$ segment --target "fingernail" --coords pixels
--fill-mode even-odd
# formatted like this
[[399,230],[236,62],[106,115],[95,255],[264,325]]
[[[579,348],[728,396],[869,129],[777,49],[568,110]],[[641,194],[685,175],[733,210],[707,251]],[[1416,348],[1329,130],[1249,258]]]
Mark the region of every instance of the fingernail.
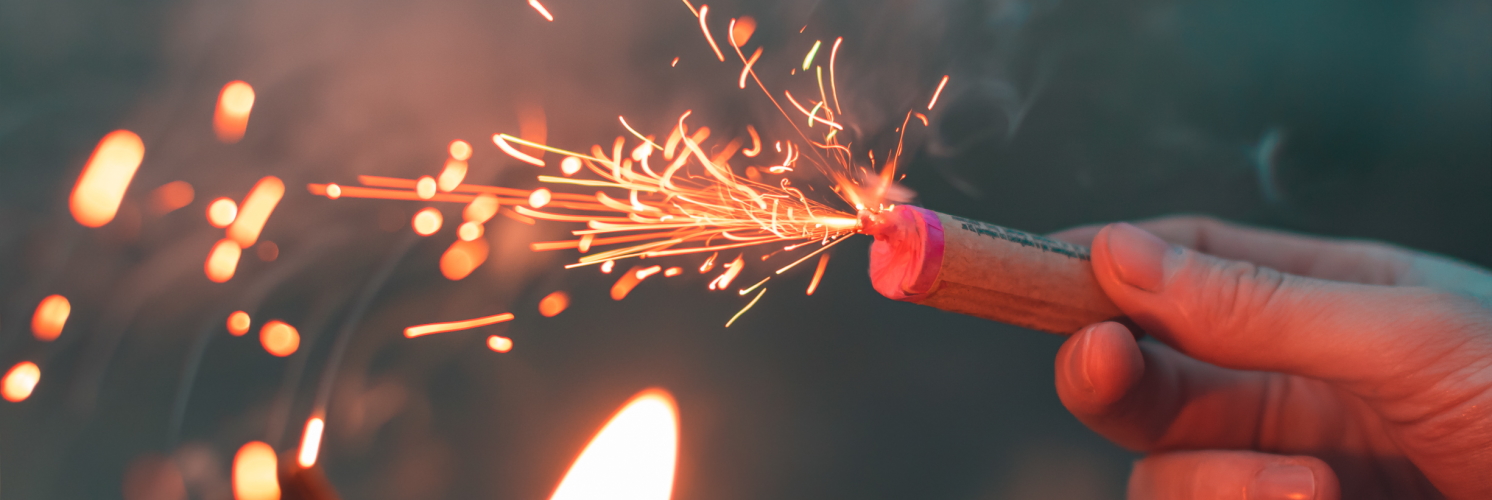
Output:
[[1081,389],[1086,393],[1094,393],[1094,386],[1088,368],[1090,358],[1089,354],[1093,332],[1092,326],[1078,332],[1079,337],[1068,362],[1069,379],[1079,384]]
[[1249,500],[1312,500],[1315,496],[1315,483],[1313,473],[1309,468],[1298,465],[1277,465],[1266,468],[1256,476],[1253,483],[1249,489]]
[[1163,269],[1166,255],[1171,249],[1170,245],[1148,232],[1127,223],[1117,223],[1109,227],[1107,239],[1108,248],[1119,278],[1129,285],[1151,292],[1161,291],[1164,276]]

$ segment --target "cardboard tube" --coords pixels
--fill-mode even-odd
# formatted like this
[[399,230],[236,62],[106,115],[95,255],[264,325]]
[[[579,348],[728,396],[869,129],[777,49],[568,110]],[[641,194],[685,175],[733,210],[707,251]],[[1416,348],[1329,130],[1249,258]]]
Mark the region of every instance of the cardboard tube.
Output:
[[874,215],[862,215],[863,232],[876,238],[871,248],[870,271],[873,287],[886,297],[1053,333],[1070,334],[1091,323],[1122,318],[1122,313],[1105,295],[1094,277],[1087,248],[999,226],[905,205]]

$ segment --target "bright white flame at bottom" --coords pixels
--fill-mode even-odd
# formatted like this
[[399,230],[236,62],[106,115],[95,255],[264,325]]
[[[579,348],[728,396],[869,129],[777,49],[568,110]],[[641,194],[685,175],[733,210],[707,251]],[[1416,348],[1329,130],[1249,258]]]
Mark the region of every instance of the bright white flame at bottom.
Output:
[[550,500],[667,500],[671,497],[678,447],[678,417],[675,402],[668,392],[657,388],[646,390],[635,396],[615,414],[584,449],[553,494]]

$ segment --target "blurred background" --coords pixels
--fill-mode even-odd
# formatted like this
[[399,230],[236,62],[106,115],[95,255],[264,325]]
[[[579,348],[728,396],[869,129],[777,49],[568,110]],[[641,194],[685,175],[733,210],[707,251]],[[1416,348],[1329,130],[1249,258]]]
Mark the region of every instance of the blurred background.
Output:
[[[488,260],[462,281],[444,279],[437,265],[456,224],[429,238],[414,237],[407,221],[425,203],[326,199],[307,194],[306,183],[352,182],[357,173],[411,178],[439,173],[453,138],[475,145],[467,181],[532,188],[535,169],[498,152],[488,137],[542,121],[550,143],[583,150],[623,133],[613,117],[624,114],[638,129],[664,130],[687,108],[693,123],[735,133],[748,122],[779,136],[787,125],[757,90],[735,88],[740,64],[716,62],[689,8],[673,0],[548,0],[551,23],[522,0],[401,2],[337,0],[0,0],[0,366],[36,361],[43,374],[29,400],[0,404],[0,498],[229,498],[232,456],[246,442],[260,440],[291,454],[323,380],[330,381],[327,431],[319,462],[344,498],[546,498],[591,434],[630,396],[646,387],[664,387],[677,398],[682,426],[676,499],[838,498],[1121,499],[1132,455],[1089,432],[1062,408],[1053,391],[1052,360],[1062,338],[883,299],[868,286],[864,237],[837,247],[818,292],[802,296],[808,272],[790,276],[728,330],[722,324],[745,303],[735,293],[703,293],[708,278],[693,273],[645,282],[621,302],[606,295],[614,279],[591,268],[562,270],[574,252],[530,253],[528,242],[562,239],[566,226],[497,218],[487,226]],[[1382,240],[1492,266],[1492,7],[1486,2],[979,0],[720,1],[709,6],[717,38],[729,17],[754,16],[769,87],[798,63],[814,41],[844,37],[836,69],[849,137],[882,150],[907,110],[923,106],[942,75],[951,76],[927,128],[909,136],[907,183],[928,208],[1036,232],[1098,222],[1192,212],[1300,232]],[[263,231],[278,255],[247,249],[232,281],[211,284],[203,275],[203,258],[222,233],[205,223],[206,202],[221,196],[239,199],[266,174],[284,178],[288,192]],[[68,214],[67,195],[99,138],[120,127],[140,134],[147,152],[117,217],[101,229],[84,229]],[[229,337],[223,319],[240,309],[297,326],[301,347],[288,358],[267,355],[255,336]],[[246,134],[236,145],[217,141],[211,123],[219,91],[232,79],[250,82],[257,96]],[[60,338],[40,343],[30,333],[31,312],[51,293],[69,297],[73,311]],[[404,326],[507,312],[518,315],[512,323],[412,340],[401,337]],[[194,186],[194,202],[167,214],[151,209],[151,190],[179,179]],[[558,290],[570,293],[571,308],[552,319],[535,314],[538,299]],[[341,365],[325,370],[337,336],[349,338]],[[511,353],[486,349],[490,333],[514,339]],[[687,269],[704,259],[676,258]]]

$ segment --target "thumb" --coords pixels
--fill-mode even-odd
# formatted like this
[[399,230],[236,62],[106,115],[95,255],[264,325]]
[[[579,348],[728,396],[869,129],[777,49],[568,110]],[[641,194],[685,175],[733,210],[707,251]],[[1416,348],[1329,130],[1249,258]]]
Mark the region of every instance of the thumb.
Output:
[[1467,298],[1426,288],[1362,285],[1290,275],[1246,262],[1226,260],[1170,244],[1135,226],[1119,222],[1104,228],[1095,238],[1092,258],[1096,277],[1108,296],[1138,325],[1158,339],[1195,358],[1228,368],[1284,372],[1339,382],[1368,384],[1363,388],[1382,396],[1391,381],[1408,396],[1445,370],[1467,366],[1492,352],[1485,337],[1475,333],[1488,327],[1487,313]]

